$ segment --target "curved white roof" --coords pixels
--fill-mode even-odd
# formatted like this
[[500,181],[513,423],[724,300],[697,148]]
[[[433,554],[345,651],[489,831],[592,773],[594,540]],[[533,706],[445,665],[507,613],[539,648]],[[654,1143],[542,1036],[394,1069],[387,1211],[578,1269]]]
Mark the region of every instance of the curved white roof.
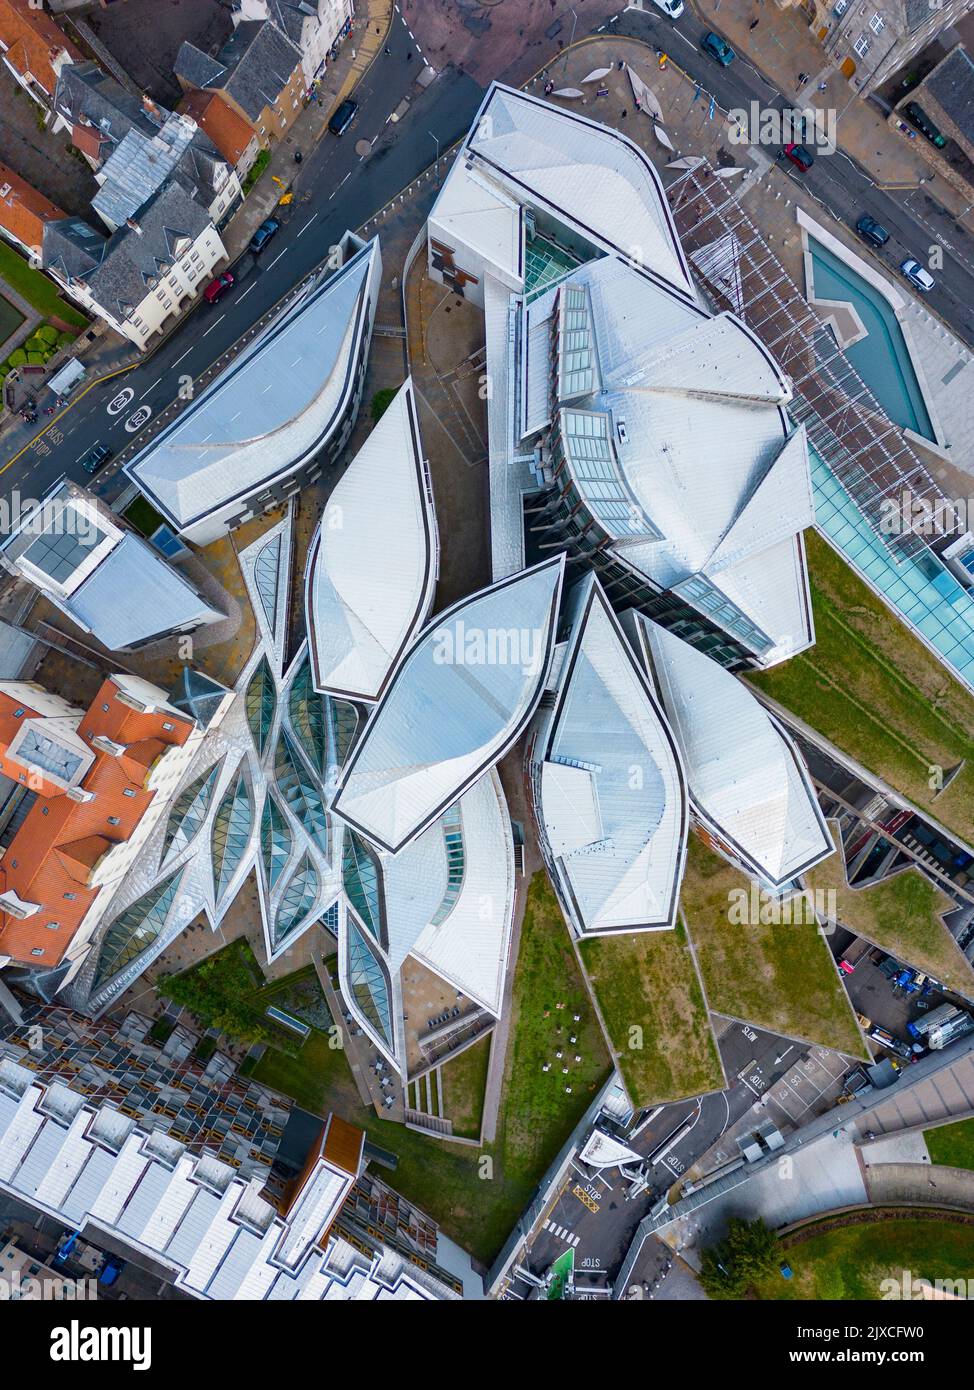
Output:
[[[513,917],[515,889],[512,831],[505,800],[497,772],[492,769],[477,780],[455,806],[382,867],[386,915],[389,926],[389,966],[396,972],[409,953],[496,1015],[500,1014]],[[463,848],[453,860],[453,877],[446,835],[460,835]]]
[[180,530],[293,469],[322,445],[339,417],[353,380],[358,345],[367,323],[368,291],[378,245],[374,239],[335,273],[298,295],[125,469],[146,495]]
[[306,611],[314,679],[317,690],[354,700],[377,701],[400,654],[429,611],[436,579],[437,542],[435,516],[424,463],[411,378],[401,388],[331,494],[310,549],[306,573]]
[[558,867],[561,886],[571,896],[574,918],[584,932],[672,927],[675,922],[686,847],[688,812],[684,773],[674,739],[596,578],[590,575],[572,592],[573,628],[562,670],[561,689],[543,746],[534,753],[541,764],[540,826]]
[[[685,295],[695,300],[695,293],[658,174],[645,153],[621,133],[517,90],[496,84],[489,90],[463,150],[477,159],[458,159],[450,180],[470,182],[490,171],[522,204],[547,203],[563,218],[574,222],[583,233],[633,259]],[[492,225],[489,243],[496,261],[512,272],[517,268],[512,253],[515,243],[516,209],[508,215],[508,226],[500,223],[504,208],[499,201],[491,207]],[[432,218],[449,226],[452,213],[462,216],[477,209],[478,199],[471,194],[463,198],[453,189],[443,200],[444,220],[436,207]],[[459,229],[463,241],[469,240],[464,227]]]
[[779,888],[835,850],[807,772],[791,738],[743,682],[695,648],[642,616],[634,614],[637,633],[683,756],[693,808],[703,822],[725,841],[756,876]]
[[550,662],[565,561],[559,556],[491,586],[450,607],[431,622],[402,659],[346,767],[333,806],[334,812],[380,847],[395,853],[424,829],[506,753],[523,731],[541,696]]

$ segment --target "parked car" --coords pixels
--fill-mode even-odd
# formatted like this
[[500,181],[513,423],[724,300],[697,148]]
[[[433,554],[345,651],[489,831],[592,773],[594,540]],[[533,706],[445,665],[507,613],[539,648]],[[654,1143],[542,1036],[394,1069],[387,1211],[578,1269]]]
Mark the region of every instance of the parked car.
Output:
[[340,104],[329,121],[329,131],[336,136],[342,136],[354,119],[358,109],[358,103],[348,98]]
[[917,128],[924,137],[938,149],[943,149],[947,143],[946,138],[917,102],[909,102],[904,109],[904,113],[909,121]]
[[681,17],[684,12],[684,5],[683,0],[653,0],[653,3],[668,17],[675,21]]
[[717,33],[710,31],[704,35],[700,42],[701,49],[710,57],[723,66],[729,66],[734,59],[735,55],[734,51],[727,42]]
[[226,271],[208,283],[203,292],[203,298],[208,303],[213,304],[219,301],[223,296],[235,283],[235,277],[231,272]]
[[908,258],[900,264],[900,271],[919,291],[926,292],[932,290],[935,286],[936,282],[933,276],[913,258]]
[[260,253],[280,229],[281,225],[280,221],[274,218],[267,218],[257,229],[250,240],[249,247],[254,254]]
[[81,459],[81,465],[84,472],[88,474],[95,474],[112,456],[112,451],[107,445],[97,444]]
[[890,234],[883,226],[870,216],[864,214],[855,225],[855,230],[862,239],[877,248],[884,246],[890,240]]
[[812,166],[814,162],[814,155],[805,145],[790,143],[784,146],[782,152],[783,156],[796,166],[801,173],[807,172]]

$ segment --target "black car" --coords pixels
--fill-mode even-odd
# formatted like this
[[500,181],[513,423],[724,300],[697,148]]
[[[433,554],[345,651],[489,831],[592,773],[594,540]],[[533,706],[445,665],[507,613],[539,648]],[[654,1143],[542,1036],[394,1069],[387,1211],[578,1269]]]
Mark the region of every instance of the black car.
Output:
[[855,225],[855,230],[859,236],[873,246],[878,248],[884,246],[890,239],[890,233],[871,216],[863,215]]
[[281,224],[276,218],[269,218],[260,225],[252,236],[249,245],[251,251],[256,254],[263,250],[267,244],[280,229]]
[[81,465],[84,472],[88,474],[95,474],[112,456],[112,450],[106,445],[100,444],[93,447],[81,460]]
[[342,102],[333,114],[329,122],[329,131],[336,136],[342,136],[353,120],[358,110],[358,103],[353,100],[349,99]]
[[947,143],[946,138],[917,102],[909,102],[904,109],[904,113],[909,121],[938,149],[943,149]]

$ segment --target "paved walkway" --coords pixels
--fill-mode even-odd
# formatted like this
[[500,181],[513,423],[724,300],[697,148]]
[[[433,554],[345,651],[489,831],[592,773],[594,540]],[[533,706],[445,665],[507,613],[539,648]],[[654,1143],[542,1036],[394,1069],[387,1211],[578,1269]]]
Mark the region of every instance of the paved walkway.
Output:
[[876,1205],[897,1204],[924,1204],[953,1207],[974,1212],[974,1172],[962,1169],[942,1166],[931,1167],[917,1163],[889,1163],[868,1166],[865,1170],[865,1178],[870,1202]]

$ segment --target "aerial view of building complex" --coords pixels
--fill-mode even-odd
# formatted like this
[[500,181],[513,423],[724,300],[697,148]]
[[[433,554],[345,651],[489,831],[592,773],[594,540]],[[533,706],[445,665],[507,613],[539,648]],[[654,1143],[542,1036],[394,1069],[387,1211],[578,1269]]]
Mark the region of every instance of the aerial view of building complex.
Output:
[[179,1373],[194,1305],[206,1304],[224,1368],[276,1367],[309,1313],[270,1307],[256,1351],[247,1303],[655,1303],[654,1332],[744,1334],[761,1370],[806,1363],[949,1365],[943,1306],[974,1294],[974,0],[634,0],[0,0],[0,1299],[19,1302],[17,1339],[47,1360]]

